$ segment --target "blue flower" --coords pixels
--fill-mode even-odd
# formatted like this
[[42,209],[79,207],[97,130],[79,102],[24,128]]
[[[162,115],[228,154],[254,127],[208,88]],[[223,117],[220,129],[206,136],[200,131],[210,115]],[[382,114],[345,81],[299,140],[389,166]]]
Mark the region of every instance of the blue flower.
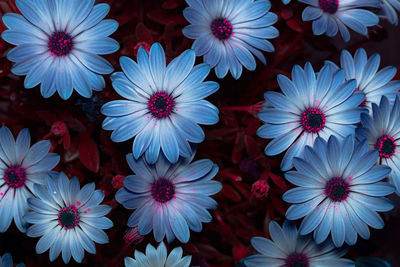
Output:
[[152,230],[156,241],[159,242],[164,239],[165,234],[169,243],[173,241],[176,236],[179,241],[184,243],[188,242],[190,234],[189,228],[196,232],[202,231],[202,222],[210,222],[212,218],[207,209],[215,209],[217,206],[217,202],[208,196],[218,193],[222,187],[221,183],[210,180],[215,176],[218,171],[218,166],[208,159],[199,160],[191,164],[192,158],[181,158],[176,164],[172,164],[167,161],[164,156],[161,156],[154,165],[150,165],[142,158],[135,160],[131,153],[126,156],[130,168],[134,171],[135,175],[128,176],[123,180],[124,186],[116,194],[116,200],[128,209],[137,209],[130,217],[128,221],[128,226],[132,227],[137,225],[140,235],[146,235]]
[[195,39],[192,47],[195,51],[197,56],[204,56],[204,62],[215,68],[215,72],[218,78],[222,78],[226,76],[229,69],[234,78],[237,79],[242,75],[242,66],[251,71],[255,70],[256,66],[254,55],[265,65],[267,61],[261,51],[274,52],[274,47],[267,39],[275,38],[279,36],[278,30],[272,26],[278,19],[274,13],[269,12],[271,5],[268,0],[255,1],[251,0],[225,1],[186,0],[189,5],[183,12],[184,16],[191,24],[187,26],[183,29],[183,34],[190,39]]
[[400,4],[399,0],[382,0],[382,10],[383,16],[385,16],[388,21],[392,24],[396,26],[398,25],[398,17],[397,12],[400,11]]
[[366,139],[366,141],[369,145],[371,149],[377,149],[379,153],[378,163],[388,166],[392,169],[389,179],[392,184],[396,187],[396,193],[400,196],[400,153],[399,149],[400,141],[400,108],[399,97],[395,97],[395,103],[391,105],[387,97],[383,96],[378,107],[374,102],[372,105],[373,114],[371,118],[368,114],[362,114],[361,119],[362,126],[356,129],[356,137],[360,140]]
[[23,129],[18,135],[16,141],[8,128],[4,126],[0,129],[0,226],[0,232],[5,232],[9,227],[13,218],[17,227],[21,232],[25,232],[27,227],[26,222],[23,217],[28,209],[27,199],[33,195],[34,184],[44,184],[46,176],[50,174],[51,170],[58,164],[60,157],[54,153],[48,153],[50,149],[51,145],[50,141],[44,140],[37,143],[30,147],[30,134],[28,129]]
[[295,224],[289,221],[285,221],[282,228],[274,221],[269,222],[269,232],[273,241],[262,237],[255,237],[251,239],[251,243],[259,254],[254,255],[247,257],[244,261],[246,266],[250,267],[269,266],[285,266],[290,267],[295,266],[324,267],[344,267],[348,266],[355,267],[354,262],[350,260],[341,258],[347,251],[347,249],[336,249],[331,240],[327,240],[323,244],[318,245],[312,240],[311,236],[300,236]]
[[[396,80],[392,80],[396,74],[397,70],[395,66],[388,66],[379,71],[378,71],[380,63],[380,56],[377,52],[368,59],[365,51],[363,48],[359,48],[354,55],[354,59],[346,49],[342,51],[340,60],[341,62],[341,67],[345,73],[345,79],[348,80],[355,79],[357,83],[356,91],[361,91],[366,96],[361,106],[367,107],[370,112],[371,110],[371,103],[378,103],[383,95],[387,96],[390,101],[394,101],[395,96],[400,88],[400,81]],[[333,69],[340,69],[333,62],[327,61]]]
[[292,71],[292,81],[282,75],[278,75],[278,82],[284,94],[273,92],[268,92],[264,95],[267,102],[259,114],[259,118],[266,124],[259,128],[257,134],[261,137],[274,139],[266,146],[265,153],[270,156],[276,155],[288,149],[281,163],[282,170],[287,171],[293,166],[292,159],[297,156],[301,156],[305,145],[312,145],[317,136],[327,140],[331,134],[343,138],[350,134],[354,134],[356,126],[354,125],[360,121],[360,114],[363,109],[357,106],[362,103],[364,97],[361,93],[353,94],[356,87],[356,80],[345,81],[343,70],[334,72],[329,65],[325,65],[317,76],[310,63],[306,63],[304,70],[296,65]]
[[22,15],[14,13],[9,13],[3,16],[3,21],[8,30],[4,31],[1,36],[6,41],[16,46],[7,55],[9,60],[16,63],[11,70],[15,75],[26,75],[24,86],[29,89],[41,84],[40,90],[43,97],[47,98],[52,96],[57,91],[61,98],[65,100],[71,96],[74,88],[81,96],[88,97],[92,96],[92,90],[100,91],[106,86],[102,74],[110,74],[113,70],[112,65],[99,55],[111,54],[119,49],[118,42],[108,37],[118,28],[118,23],[114,20],[103,20],[110,8],[108,4],[99,4],[94,6],[94,0],[49,1],[45,0],[16,0],[16,4]]
[[152,45],[149,53],[141,47],[137,56],[138,63],[127,57],[121,57],[120,62],[123,71],[112,74],[113,87],[125,100],[117,100],[106,103],[100,111],[107,116],[103,123],[103,129],[108,130],[114,130],[110,138],[115,142],[122,142],[135,137],[133,144],[133,155],[137,160],[143,153],[149,163],[154,163],[157,159],[161,150],[168,160],[173,163],[177,162],[179,156],[190,157],[191,149],[189,143],[201,143],[204,139],[204,132],[198,124],[211,125],[218,122],[218,110],[214,105],[203,99],[220,89],[218,83],[210,81],[203,82],[209,73],[210,67],[205,64],[195,65],[195,55],[193,50],[187,50],[166,66],[164,49],[157,43]]
[[313,237],[318,244],[326,240],[330,232],[335,246],[340,247],[345,242],[350,245],[354,245],[357,240],[357,233],[366,240],[371,236],[368,225],[376,229],[384,228],[384,222],[377,212],[383,212],[391,210],[393,206],[392,202],[384,197],[394,192],[394,187],[383,181],[390,173],[389,167],[376,164],[379,154],[377,150],[368,151],[369,146],[366,141],[355,143],[354,136],[350,135],[341,141],[332,135],[327,142],[321,138],[316,138],[313,149],[309,145],[305,148],[303,158],[294,158],[294,164],[296,170],[285,173],[285,178],[298,187],[287,191],[282,198],[287,202],[296,204],[290,206],[286,213],[287,220],[296,220],[304,217],[299,229],[301,235],[305,235],[313,232]]
[[348,28],[367,37],[368,32],[367,27],[373,26],[378,24],[379,20],[378,16],[370,11],[369,11],[364,8],[381,8],[381,0],[362,0],[358,1],[344,0],[298,0],[309,5],[310,5],[303,10],[302,17],[303,21],[313,21],[312,27],[315,35],[321,35],[325,33],[327,36],[332,37],[336,35],[340,31],[342,37],[345,42],[350,41],[350,34]]
[[191,256],[186,256],[182,258],[183,251],[181,247],[174,248],[171,252],[167,258],[167,250],[163,242],[159,244],[157,249],[150,244],[147,245],[146,250],[146,255],[139,251],[135,249],[135,259],[128,257],[125,258],[125,266],[128,267],[189,267],[191,260]]
[[[0,255],[0,267],[13,267],[13,261],[12,257],[10,253],[7,253],[2,256],[2,258]],[[19,264],[17,264],[16,267],[25,267],[25,264],[21,263]]]
[[110,229],[113,225],[112,221],[104,216],[110,212],[111,207],[107,205],[98,205],[103,201],[104,193],[100,190],[95,190],[95,183],[88,184],[81,188],[78,180],[75,176],[70,181],[64,173],[60,173],[57,177],[48,177],[46,180],[46,186],[42,185],[36,185],[34,187],[36,198],[29,198],[28,201],[31,211],[26,214],[25,219],[33,225],[28,228],[27,235],[31,237],[41,237],[36,246],[36,252],[40,254],[50,249],[50,261],[54,261],[61,252],[64,263],[70,262],[71,255],[79,264],[83,259],[85,250],[94,255],[96,251],[95,242],[101,244],[106,244],[109,240],[103,229]]

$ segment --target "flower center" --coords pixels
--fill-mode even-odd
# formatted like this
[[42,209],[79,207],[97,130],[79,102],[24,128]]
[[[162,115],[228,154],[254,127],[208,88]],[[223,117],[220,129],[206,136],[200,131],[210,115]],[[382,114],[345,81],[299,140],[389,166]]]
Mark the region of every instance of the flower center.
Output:
[[63,56],[68,55],[71,51],[73,47],[73,42],[71,36],[64,32],[55,32],[50,38],[48,43],[48,47],[51,52],[53,56]]
[[67,207],[65,207],[60,209],[58,216],[58,222],[61,227],[67,229],[71,229],[75,228],[78,224],[80,219],[79,217],[79,213],[76,206],[75,205],[71,205]]
[[319,0],[319,5],[323,12],[329,13],[332,14],[336,13],[337,9],[338,11],[339,4],[339,0]]
[[154,182],[152,186],[151,191],[153,197],[157,202],[164,203],[169,201],[174,197],[175,193],[175,188],[173,184],[167,179],[163,178],[161,178]]
[[158,92],[153,94],[150,98],[148,102],[148,108],[150,112],[155,118],[159,119],[167,117],[171,114],[175,105],[175,101],[168,93],[161,91],[163,92]]
[[286,258],[286,262],[285,267],[309,267],[309,261],[307,257],[304,254],[300,253],[292,253]]
[[5,183],[9,186],[13,188],[18,188],[24,186],[25,183],[27,178],[26,174],[25,169],[17,165],[13,166],[11,166],[6,169],[4,173],[4,177]]
[[[365,97],[363,101],[359,106],[361,107],[365,107],[366,105],[367,98]],[[356,91],[360,91],[357,87],[355,90]]]
[[349,184],[343,178],[339,177],[334,177],[327,182],[325,186],[325,192],[326,196],[330,198],[332,201],[337,202],[345,201],[349,194]]
[[135,56],[136,56],[141,46],[142,47],[145,49],[145,50],[149,52],[150,50],[150,45],[148,43],[144,42],[138,42],[135,46],[133,50]]
[[211,25],[211,29],[214,36],[220,40],[224,40],[229,38],[233,34],[233,27],[230,21],[227,20],[222,18],[218,18],[214,20]]
[[316,133],[324,128],[326,119],[325,118],[324,114],[322,112],[319,108],[307,108],[301,115],[301,122],[304,129],[306,131],[310,133]]
[[396,148],[396,144],[393,138],[389,136],[383,136],[379,137],[375,145],[375,147],[379,152],[380,157],[384,158],[388,158],[392,156],[394,153]]

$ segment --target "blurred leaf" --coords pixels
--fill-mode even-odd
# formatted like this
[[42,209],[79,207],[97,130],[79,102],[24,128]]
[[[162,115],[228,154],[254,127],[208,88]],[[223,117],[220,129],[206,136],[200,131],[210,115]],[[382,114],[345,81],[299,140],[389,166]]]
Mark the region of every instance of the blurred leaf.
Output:
[[392,265],[391,263],[384,259],[379,258],[375,257],[361,256],[363,257],[358,257],[356,260],[356,267],[391,267]]
[[91,137],[90,137],[86,134],[81,134],[81,136],[79,148],[79,157],[83,165],[90,170],[96,173],[99,171],[99,153],[98,148],[96,144]]

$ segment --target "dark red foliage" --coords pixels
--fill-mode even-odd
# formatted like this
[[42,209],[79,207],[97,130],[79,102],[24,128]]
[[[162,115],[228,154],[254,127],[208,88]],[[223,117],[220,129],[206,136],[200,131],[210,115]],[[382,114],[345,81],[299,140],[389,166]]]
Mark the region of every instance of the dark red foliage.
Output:
[[[268,141],[257,137],[256,132],[261,123],[256,116],[263,104],[265,90],[280,90],[276,80],[276,74],[290,75],[293,65],[311,61],[317,71],[326,59],[338,62],[340,50],[345,48],[353,52],[359,47],[364,47],[369,53],[380,52],[382,57],[382,65],[399,65],[400,59],[398,49],[400,42],[398,38],[399,30],[385,23],[373,29],[368,40],[356,35],[352,36],[352,41],[345,45],[340,38],[329,38],[325,36],[313,36],[310,23],[302,22],[301,15],[304,5],[293,1],[286,7],[278,0],[272,0],[272,10],[280,17],[276,26],[280,32],[280,37],[272,41],[276,49],[276,53],[266,54],[268,63],[265,67],[260,61],[255,72],[244,71],[238,82],[229,75],[223,80],[218,80],[212,71],[208,79],[218,81],[221,89],[208,99],[220,109],[220,121],[217,125],[204,127],[206,138],[198,147],[197,159],[210,158],[221,168],[215,179],[223,183],[223,189],[214,197],[218,203],[218,208],[212,212],[213,222],[204,225],[201,233],[191,232],[190,242],[184,245],[176,241],[167,247],[182,246],[186,254],[194,255],[192,265],[205,266],[243,266],[239,261],[254,252],[249,240],[255,236],[269,237],[268,224],[272,219],[282,223],[288,206],[282,199],[282,195],[291,185],[285,179],[280,169],[281,155],[267,158],[263,152]],[[131,152],[131,140],[124,143],[113,143],[110,139],[110,132],[102,130],[101,123],[104,118],[99,112],[101,104],[119,97],[112,88],[110,78],[106,77],[106,88],[89,99],[80,98],[76,93],[66,102],[57,95],[45,100],[40,94],[39,88],[24,89],[23,78],[10,74],[11,63],[5,57],[12,46],[0,40],[0,122],[7,125],[15,134],[23,128],[30,128],[33,143],[45,138],[52,142],[52,150],[62,157],[56,171],[64,171],[69,177],[77,176],[82,185],[94,181],[97,188],[103,190],[106,196],[105,203],[113,207],[109,217],[114,221],[114,227],[107,231],[111,243],[97,246],[97,255],[86,254],[83,266],[122,266],[124,257],[131,256],[136,248],[144,252],[147,242],[155,244],[152,234],[140,236],[135,228],[125,226],[132,211],[126,210],[114,200],[114,195],[122,185],[122,178],[132,173],[125,160],[125,155]],[[116,71],[120,71],[119,56],[128,56],[135,59],[138,48],[142,46],[146,49],[156,42],[160,42],[165,49],[169,61],[191,46],[193,42],[182,35],[182,28],[188,24],[181,13],[186,6],[185,0],[102,0],[112,6],[108,18],[116,19],[121,25],[113,37],[120,42],[121,50],[105,57],[114,65]],[[372,230],[372,238],[367,241],[361,241],[353,248],[347,256],[353,259],[359,255],[370,255],[384,257],[400,265],[400,257],[394,251],[396,244],[400,237],[398,209],[385,217],[387,224],[386,230]],[[36,239],[26,237],[13,226],[7,232],[0,235],[0,255],[11,251],[16,262],[25,262],[26,266],[50,266],[48,251],[40,256],[35,253]],[[0,13],[18,12],[13,0],[0,0]],[[63,264],[60,256],[52,265],[58,266]],[[0,32],[6,27],[0,21]],[[196,63],[201,63],[203,58],[198,58]],[[70,266],[78,265],[71,261]]]

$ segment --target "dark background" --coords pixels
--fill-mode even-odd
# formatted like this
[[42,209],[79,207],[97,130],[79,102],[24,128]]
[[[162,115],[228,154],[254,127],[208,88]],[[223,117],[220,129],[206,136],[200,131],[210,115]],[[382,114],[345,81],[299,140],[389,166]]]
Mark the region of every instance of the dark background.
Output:
[[[220,82],[220,90],[208,99],[220,109],[220,121],[217,125],[204,127],[207,139],[199,145],[196,159],[209,158],[219,165],[220,171],[215,179],[223,183],[223,190],[214,197],[219,203],[217,210],[212,212],[214,222],[204,225],[202,233],[191,232],[189,244],[180,244],[177,240],[169,245],[169,251],[175,246],[182,246],[186,254],[193,255],[192,265],[209,266],[243,266],[239,261],[254,252],[249,242],[252,236],[268,236],[268,224],[271,219],[282,223],[288,205],[281,200],[281,196],[291,185],[283,179],[279,166],[282,155],[268,158],[262,153],[267,141],[257,137],[255,133],[260,124],[256,116],[262,104],[264,91],[279,90],[276,80],[277,73],[289,75],[294,64],[304,65],[305,61],[311,61],[316,71],[323,65],[324,60],[328,59],[338,63],[341,49],[346,48],[353,54],[358,47],[364,47],[370,55],[376,52],[381,53],[381,67],[389,65],[399,66],[400,29],[382,21],[379,26],[371,28],[369,39],[353,33],[350,42],[345,44],[340,37],[314,36],[311,31],[311,23],[301,22],[301,13],[305,6],[294,1],[286,7],[279,0],[273,0],[272,9],[280,18],[276,26],[280,32],[280,37],[273,41],[277,52],[267,55],[268,64],[264,67],[259,61],[255,72],[244,71],[238,82],[229,76],[219,81],[212,72],[208,79]],[[98,111],[103,103],[120,98],[113,90],[108,77],[105,77],[107,85],[103,92],[97,93],[90,99],[81,98],[75,91],[69,100],[64,101],[56,94],[49,99],[43,99],[38,88],[26,90],[23,85],[24,77],[18,77],[10,73],[11,64],[5,57],[11,46],[0,40],[0,122],[8,126],[15,135],[23,128],[30,128],[33,143],[43,139],[49,139],[53,142],[52,150],[62,156],[56,171],[64,171],[69,177],[77,176],[83,185],[89,182],[96,182],[96,188],[102,189],[106,195],[105,202],[114,208],[108,216],[114,221],[114,227],[107,231],[111,243],[97,246],[97,255],[85,254],[82,266],[123,266],[123,257],[132,256],[135,249],[144,251],[147,243],[155,244],[152,233],[129,244],[123,239],[127,229],[126,223],[131,211],[125,209],[115,201],[114,196],[120,186],[119,179],[132,173],[125,162],[125,154],[131,152],[132,141],[118,144],[110,142],[110,132],[103,131],[100,124],[104,118]],[[118,59],[122,54],[135,59],[138,43],[145,42],[150,45],[154,42],[161,42],[170,60],[191,47],[192,41],[182,36],[182,28],[188,23],[181,14],[187,4],[182,0],[102,0],[112,6],[108,18],[116,19],[121,26],[112,37],[119,41],[121,50],[105,57],[114,65],[116,71],[120,70]],[[400,267],[398,248],[400,237],[399,197],[393,195],[392,199],[397,203],[395,210],[383,215],[386,224],[383,230],[371,230],[371,239],[367,241],[360,239],[346,256],[354,260],[360,256],[375,256],[385,258]],[[15,263],[24,262],[28,266],[63,266],[61,256],[53,263],[49,262],[48,251],[40,255],[35,254],[36,239],[25,236],[12,224],[8,231],[0,235],[0,255],[10,251]],[[265,197],[259,197],[251,188],[260,178],[266,181],[268,192]],[[13,0],[0,0],[0,14],[17,11]],[[79,266],[71,259],[70,266]],[[6,28],[0,22],[0,32]],[[59,125],[65,127],[65,131],[60,131]],[[196,63],[201,63],[203,58],[198,58]]]

